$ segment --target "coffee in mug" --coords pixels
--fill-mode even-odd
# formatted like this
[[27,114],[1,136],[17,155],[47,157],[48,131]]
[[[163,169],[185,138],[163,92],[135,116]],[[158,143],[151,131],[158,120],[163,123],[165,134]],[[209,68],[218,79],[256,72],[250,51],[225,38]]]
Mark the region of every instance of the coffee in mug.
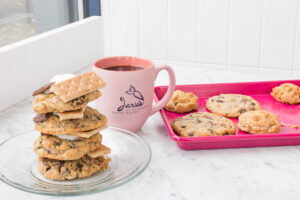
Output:
[[144,68],[137,66],[133,66],[129,65],[127,66],[113,66],[105,68],[104,68],[105,70],[116,71],[135,71],[144,69]]

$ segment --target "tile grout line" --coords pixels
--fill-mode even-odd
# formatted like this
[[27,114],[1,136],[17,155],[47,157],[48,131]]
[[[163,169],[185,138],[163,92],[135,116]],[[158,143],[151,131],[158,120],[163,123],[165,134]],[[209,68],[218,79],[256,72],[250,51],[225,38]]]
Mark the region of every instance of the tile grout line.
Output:
[[167,45],[166,43],[167,47],[166,49],[167,53],[166,51],[167,55],[167,63],[169,66],[169,0],[166,0],[166,19],[167,17],[166,22],[166,35],[167,39],[166,37]]
[[263,45],[263,41],[264,25],[264,16],[265,10],[264,12],[265,6],[264,7],[265,0],[261,0],[261,12],[260,29],[259,46],[258,53],[259,51],[258,58],[258,68],[260,72],[262,69],[262,57]]
[[112,8],[111,1],[113,0],[107,0],[109,3],[109,27],[110,41],[110,56],[112,56],[112,47],[113,49],[112,44],[112,19],[111,21],[112,15]]
[[293,50],[292,59],[291,68],[292,76],[296,75],[295,74],[294,71],[295,71],[294,67],[295,68],[296,50],[296,45],[299,38],[297,36],[298,28],[297,26],[299,22],[299,0],[297,0],[296,5],[296,17],[295,24],[294,37]]
[[201,1],[197,0],[196,1],[196,61],[195,65],[197,68],[198,64],[199,56],[198,57],[199,51],[199,41],[198,43],[199,39],[200,27],[199,21],[201,20],[199,20],[200,14],[199,16],[200,7],[199,9],[200,4],[199,2]]
[[140,55],[140,0],[136,0],[137,2],[136,1],[137,5],[137,53],[139,57]]
[[[250,68],[254,70],[259,70],[259,68],[258,67],[253,65],[231,64],[231,66],[236,67],[243,67]],[[261,66],[261,69],[269,70],[267,69],[274,70],[280,70],[288,72],[291,70],[287,70],[283,68],[278,68],[271,66]],[[195,65],[195,62],[191,62],[178,60],[174,60],[170,62],[173,63],[174,63],[186,65]],[[222,66],[226,67],[226,64],[220,63],[215,63],[201,62],[197,62],[198,65],[211,65]],[[151,57],[153,58],[148,58],[150,59],[161,62],[167,62],[164,60],[158,59]],[[299,71],[300,73],[300,70],[296,70],[294,71]]]
[[231,34],[232,30],[230,29],[232,29],[231,24],[232,26],[232,0],[228,0],[228,7],[227,24],[227,50],[226,55],[227,53],[226,57],[227,61],[226,59],[226,67],[227,71],[229,71],[230,59],[230,54],[231,38]]

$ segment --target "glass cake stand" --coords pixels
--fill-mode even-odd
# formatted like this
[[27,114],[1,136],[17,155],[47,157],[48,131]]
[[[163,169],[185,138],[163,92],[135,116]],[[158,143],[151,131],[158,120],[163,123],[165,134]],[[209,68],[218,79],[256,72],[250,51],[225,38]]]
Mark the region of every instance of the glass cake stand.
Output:
[[19,135],[13,137],[3,142],[0,146],[0,156],[1,160],[0,165],[0,180],[14,187],[28,192],[51,195],[78,195],[107,190],[119,186],[133,179],[143,172],[147,167],[151,159],[151,150],[149,144],[135,133],[123,129],[112,127],[110,127],[100,132],[103,136],[103,144],[111,148],[111,154],[107,156],[112,159],[107,170],[103,172],[100,172],[88,178],[69,181],[54,181],[46,178],[37,170],[37,156],[33,151],[33,144],[35,139],[39,137],[39,133],[33,130],[25,132]]

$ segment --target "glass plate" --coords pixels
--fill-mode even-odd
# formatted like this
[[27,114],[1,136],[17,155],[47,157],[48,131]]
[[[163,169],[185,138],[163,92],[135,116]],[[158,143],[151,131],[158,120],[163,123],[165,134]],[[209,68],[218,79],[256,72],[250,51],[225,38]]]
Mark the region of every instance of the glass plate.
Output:
[[103,136],[103,144],[111,148],[111,153],[108,157],[112,159],[107,170],[96,174],[88,178],[70,181],[55,181],[45,178],[37,169],[37,156],[33,151],[33,145],[34,141],[39,135],[36,131],[32,130],[13,137],[3,142],[0,146],[0,156],[1,160],[0,165],[0,179],[4,182],[16,188],[26,191],[34,193],[53,195],[78,195],[105,190],[119,186],[131,180],[136,177],[144,171],[148,165],[151,159],[151,149],[147,142],[137,135],[126,130],[113,127],[110,127],[100,132]]

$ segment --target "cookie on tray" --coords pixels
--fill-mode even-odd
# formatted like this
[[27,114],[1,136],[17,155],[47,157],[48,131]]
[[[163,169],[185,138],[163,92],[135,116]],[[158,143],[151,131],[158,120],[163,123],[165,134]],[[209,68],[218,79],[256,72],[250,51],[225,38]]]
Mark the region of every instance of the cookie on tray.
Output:
[[197,113],[192,113],[182,117],[177,118],[173,121],[171,125],[174,131],[179,135],[184,137],[207,136],[214,136],[231,135],[235,134],[235,127],[232,121],[231,120],[219,115],[211,113],[203,112],[195,112]]
[[42,134],[39,138],[35,140],[34,146],[34,150],[36,154],[40,157],[52,159],[63,160],[75,160],[80,158],[86,155],[87,153],[96,151],[102,147],[101,143],[102,141],[102,135],[100,134],[93,135],[92,137],[88,138],[75,138],[74,140],[70,140],[62,139],[58,137],[50,135],[46,135]]
[[259,134],[278,133],[280,130],[280,123],[277,116],[276,115],[264,110],[255,110],[253,111],[249,111],[245,113],[242,114],[239,118],[238,128],[243,131],[254,134]]
[[278,101],[282,103],[289,104],[299,104],[300,102],[300,87],[294,84],[290,83],[285,83],[272,89],[271,96]]
[[95,129],[102,127],[107,127],[107,119],[104,115],[100,114],[97,110],[89,107],[87,107],[84,112],[84,115],[82,119],[76,119],[66,120],[60,121],[59,117],[55,115],[51,114],[41,115],[41,119],[37,120],[38,116],[35,119],[36,124],[35,129],[40,132],[46,134],[56,135],[57,134],[66,134],[70,133],[87,131]]
[[191,93],[187,93],[180,90],[175,90],[172,96],[172,97],[168,103],[169,104],[166,104],[164,108],[167,110],[178,113],[184,113],[199,109],[198,108],[198,98],[195,94]]
[[84,95],[65,103],[57,96],[53,93],[44,94],[46,93],[44,93],[36,95],[32,103],[32,107],[35,112],[41,114],[56,112],[63,112],[76,110],[80,109],[84,107],[90,102],[100,97],[101,96],[101,92],[97,90],[94,91],[88,94]]
[[99,157],[95,158],[90,158],[89,156],[85,156],[77,160],[66,161],[56,160],[45,158],[43,158],[39,157],[38,164],[38,169],[46,178],[54,180],[68,180],[79,179],[83,178],[88,177],[98,172],[106,170],[108,167],[108,165],[111,160],[110,158]]
[[207,100],[206,105],[207,109],[211,111],[213,113],[221,115],[227,117],[236,118],[240,116],[240,114],[241,114],[250,110],[260,110],[261,108],[259,103],[251,97],[249,96],[238,94],[222,94],[215,96],[211,97]]

